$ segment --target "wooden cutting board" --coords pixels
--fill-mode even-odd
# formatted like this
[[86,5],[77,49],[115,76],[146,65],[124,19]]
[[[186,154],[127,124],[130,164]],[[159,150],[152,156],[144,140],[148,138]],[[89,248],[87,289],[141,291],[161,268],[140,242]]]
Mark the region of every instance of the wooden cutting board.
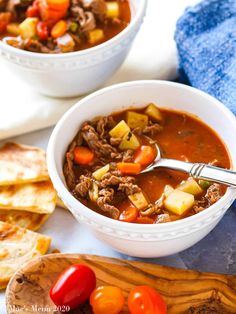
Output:
[[[132,261],[114,259],[90,255],[66,254],[51,254],[36,259],[27,264],[21,269],[15,273],[8,286],[6,293],[6,301],[9,314],[17,313],[21,314],[42,313],[51,313],[55,314],[60,312],[56,310],[50,299],[48,294],[51,286],[59,274],[67,267],[72,264],[79,263],[83,263],[89,266],[95,271],[98,281],[98,285],[114,285],[122,288],[126,297],[131,289],[135,286],[140,285],[148,285],[155,288],[164,298],[167,303],[168,310],[167,314],[221,314],[236,313],[236,276],[210,273],[203,273],[195,271],[184,270],[163,266]],[[92,313],[88,305],[83,308],[72,313],[84,313],[88,314]],[[123,313],[128,313],[127,307]]]

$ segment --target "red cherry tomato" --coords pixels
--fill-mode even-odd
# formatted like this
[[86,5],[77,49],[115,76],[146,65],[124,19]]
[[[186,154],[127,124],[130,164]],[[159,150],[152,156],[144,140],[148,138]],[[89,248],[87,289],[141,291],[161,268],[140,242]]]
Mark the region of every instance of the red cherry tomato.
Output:
[[124,308],[125,300],[121,289],[117,287],[113,286],[101,286],[96,289],[93,292],[90,297],[90,305],[92,306],[94,314],[116,314],[120,313],[123,309]]
[[69,267],[63,272],[61,274],[53,285],[50,290],[50,297],[53,302],[56,306],[68,306],[71,310],[76,308],[88,300],[92,292],[96,286],[96,278],[95,274],[92,269],[85,265],[77,264],[78,265],[73,265]]
[[150,287],[146,286],[136,286],[130,293],[128,299],[128,307],[131,314],[166,314],[167,312],[167,308],[164,300],[163,299],[156,290]]
[[41,40],[46,40],[48,37],[48,27],[46,23],[44,22],[38,22],[38,23],[36,27],[37,34]]

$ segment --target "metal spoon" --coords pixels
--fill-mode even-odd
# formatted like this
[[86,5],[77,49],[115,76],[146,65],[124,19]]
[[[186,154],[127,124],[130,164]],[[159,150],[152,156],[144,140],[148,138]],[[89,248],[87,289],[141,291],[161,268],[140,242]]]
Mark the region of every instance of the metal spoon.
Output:
[[166,168],[183,172],[190,174],[193,178],[198,179],[220,183],[232,187],[236,187],[236,172],[221,168],[202,163],[193,163],[187,162],[171,159],[161,158],[161,153],[157,144],[156,146],[157,152],[157,156],[154,162],[148,167],[141,172],[143,173],[148,172],[155,169],[160,168]]

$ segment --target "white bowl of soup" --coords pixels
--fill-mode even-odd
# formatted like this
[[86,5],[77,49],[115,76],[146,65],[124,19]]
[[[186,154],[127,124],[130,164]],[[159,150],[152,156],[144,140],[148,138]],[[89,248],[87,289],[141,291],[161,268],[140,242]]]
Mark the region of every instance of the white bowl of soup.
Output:
[[[22,7],[17,3],[14,7],[12,2],[12,6],[9,5],[1,9],[0,22],[0,54],[11,71],[40,93],[55,97],[71,97],[88,93],[104,83],[120,66],[124,60],[141,25],[145,14],[147,0],[82,0],[79,6],[76,0],[72,1],[66,0],[61,1],[55,0],[36,0],[32,2],[22,1]],[[64,16],[60,18],[60,11],[53,9],[58,2],[60,7],[63,1],[68,3]],[[2,31],[1,18],[9,21]]]
[[[233,136],[236,131],[236,120],[232,113],[220,102],[203,92],[185,85],[164,81],[137,81],[112,86],[94,93],[80,101],[65,114],[56,126],[51,136],[47,153],[49,173],[57,192],[65,204],[79,222],[87,225],[96,236],[116,250],[129,255],[143,257],[159,257],[177,253],[190,247],[207,235],[219,222],[236,197],[236,190],[208,182],[191,181],[185,174],[164,169],[143,174],[139,172],[153,160],[148,154],[140,155],[143,146],[151,148],[155,156],[155,149],[153,145],[158,144],[164,157],[194,162],[212,163],[221,167],[235,169],[236,161],[236,148]],[[183,202],[187,199],[187,207],[181,207],[178,196]],[[141,168],[137,170],[137,164],[141,164]],[[176,190],[178,195],[176,200]]]

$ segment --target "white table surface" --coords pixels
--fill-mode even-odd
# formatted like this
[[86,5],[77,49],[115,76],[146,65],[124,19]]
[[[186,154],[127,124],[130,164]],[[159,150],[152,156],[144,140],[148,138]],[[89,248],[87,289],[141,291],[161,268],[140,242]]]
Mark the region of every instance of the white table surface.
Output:
[[[111,248],[95,238],[86,228],[78,223],[73,217],[68,210],[57,208],[42,228],[38,232],[42,233],[51,237],[52,241],[51,249],[58,249],[63,253],[82,253],[100,255],[113,257],[127,259],[136,259],[125,255],[115,251]],[[52,129],[51,127],[43,130],[20,136],[10,139],[10,140],[30,145],[35,145],[46,149],[47,145]],[[174,255],[169,257],[156,259],[142,259],[148,262],[152,262],[181,268],[185,268],[185,265],[178,255]],[[0,293],[0,314],[6,314],[4,292]]]

